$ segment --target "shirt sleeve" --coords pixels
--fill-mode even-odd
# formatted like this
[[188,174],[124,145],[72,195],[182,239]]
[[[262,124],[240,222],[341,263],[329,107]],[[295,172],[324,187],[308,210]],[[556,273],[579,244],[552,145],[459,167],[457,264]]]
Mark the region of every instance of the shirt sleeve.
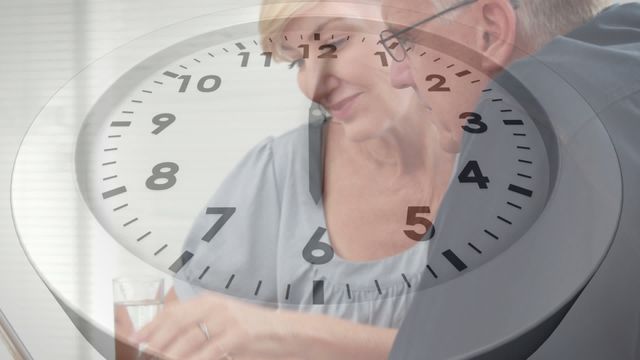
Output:
[[184,250],[193,254],[192,258],[176,273],[174,287],[178,298],[183,301],[202,293],[205,289],[260,302],[276,302],[276,265],[277,243],[280,214],[280,199],[276,182],[272,145],[273,139],[268,138],[250,150],[226,178],[196,218],[183,246]]

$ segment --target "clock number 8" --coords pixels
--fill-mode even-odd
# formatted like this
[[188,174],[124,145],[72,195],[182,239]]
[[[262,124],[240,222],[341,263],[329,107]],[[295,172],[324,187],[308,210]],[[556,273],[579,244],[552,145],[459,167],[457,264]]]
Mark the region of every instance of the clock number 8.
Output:
[[[305,246],[303,250],[303,258],[307,261],[312,264],[319,265],[325,264],[329,262],[333,259],[334,255],[334,250],[330,245],[326,243],[320,242],[320,240],[326,231],[326,228],[318,227],[307,244]],[[318,251],[322,253],[322,255],[317,255]]]
[[[166,190],[174,186],[177,181],[176,174],[179,170],[179,166],[175,163],[171,162],[163,162],[153,167],[152,172],[152,176],[146,180],[146,185],[148,189],[153,190]],[[157,180],[165,180],[160,182]]]

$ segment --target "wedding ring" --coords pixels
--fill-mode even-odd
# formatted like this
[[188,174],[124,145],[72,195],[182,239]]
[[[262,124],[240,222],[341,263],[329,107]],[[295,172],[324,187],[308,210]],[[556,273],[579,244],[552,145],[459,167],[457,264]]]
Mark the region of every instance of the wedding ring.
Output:
[[208,329],[206,323],[200,322],[199,321],[198,326],[203,333],[206,338],[207,341],[210,340],[210,337]]

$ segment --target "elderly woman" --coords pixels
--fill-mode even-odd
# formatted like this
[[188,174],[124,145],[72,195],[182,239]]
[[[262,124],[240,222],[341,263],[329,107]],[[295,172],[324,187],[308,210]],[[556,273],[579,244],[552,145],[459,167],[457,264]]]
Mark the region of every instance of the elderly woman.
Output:
[[[441,151],[426,112],[411,90],[397,90],[390,86],[388,70],[374,54],[382,49],[375,39],[384,26],[380,21],[380,6],[345,3],[316,2],[280,4],[267,0],[263,7],[261,27],[263,46],[279,60],[288,62],[297,70],[300,90],[310,99],[331,113],[331,120],[323,125],[324,163],[321,200],[316,202],[309,194],[308,131],[306,127],[297,128],[279,137],[267,139],[252,149],[229,176],[209,202],[211,207],[233,206],[237,209],[231,222],[216,233],[216,247],[206,247],[199,238],[211,227],[211,220],[203,216],[197,220],[185,246],[197,254],[181,273],[184,282],[178,281],[170,292],[165,310],[150,324],[133,337],[133,342],[145,342],[151,350],[165,357],[180,359],[298,359],[386,359],[410,300],[410,289],[398,274],[406,274],[405,280],[418,282],[425,268],[429,243],[407,237],[407,208],[419,206],[431,208],[431,214],[422,214],[432,219],[448,183],[453,162],[452,156]],[[202,279],[195,270],[213,263],[210,274],[220,271],[236,274],[237,281],[260,274],[263,284],[260,293],[264,302],[276,304],[277,309],[246,303],[234,297],[252,297],[230,289],[212,275]],[[315,229],[327,229],[323,237],[333,250],[334,258],[320,267],[301,255]],[[328,61],[318,58],[311,47],[306,50],[296,42],[301,32],[308,34],[320,33],[337,50],[338,58]],[[324,294],[329,305],[315,305],[310,291],[295,293],[295,289],[305,288],[316,279],[328,279]],[[345,279],[368,278],[366,287],[359,287],[356,280],[345,292]],[[293,290],[286,298],[298,296],[295,301],[286,301],[282,289],[288,285]],[[363,34],[372,35],[370,42],[348,41]],[[286,34],[295,34],[290,41],[284,41]],[[374,288],[372,279],[380,280]],[[199,288],[214,290],[202,293]]]

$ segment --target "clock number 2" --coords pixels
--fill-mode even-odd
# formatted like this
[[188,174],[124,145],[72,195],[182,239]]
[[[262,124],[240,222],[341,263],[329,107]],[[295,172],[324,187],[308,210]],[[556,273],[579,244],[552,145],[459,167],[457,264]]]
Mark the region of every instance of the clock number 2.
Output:
[[487,189],[490,181],[488,177],[484,176],[477,161],[469,161],[462,171],[458,177],[459,183],[476,183],[480,189]]
[[423,216],[418,216],[421,214],[430,214],[430,207],[417,207],[409,207],[407,213],[407,219],[406,224],[411,226],[416,225],[422,225],[425,229],[425,233],[419,233],[413,230],[404,230],[405,235],[411,239],[415,241],[424,241],[432,239],[435,235],[435,228],[432,222],[427,218]]
[[[176,175],[179,170],[179,166],[175,163],[171,162],[163,162],[153,167],[152,171],[152,175],[146,181],[146,187],[151,190],[166,190],[172,187],[176,184],[177,180]],[[157,181],[162,180],[164,181]]]
[[[305,260],[312,264],[319,265],[325,264],[329,262],[333,259],[334,255],[334,250],[330,245],[326,243],[320,242],[320,240],[325,233],[327,229],[320,227],[318,227],[307,244],[305,246],[302,253]],[[318,254],[320,251],[321,255]]]
[[236,208],[232,207],[211,207],[206,209],[206,215],[222,215],[202,238],[202,240],[206,242],[210,242],[236,211]]

